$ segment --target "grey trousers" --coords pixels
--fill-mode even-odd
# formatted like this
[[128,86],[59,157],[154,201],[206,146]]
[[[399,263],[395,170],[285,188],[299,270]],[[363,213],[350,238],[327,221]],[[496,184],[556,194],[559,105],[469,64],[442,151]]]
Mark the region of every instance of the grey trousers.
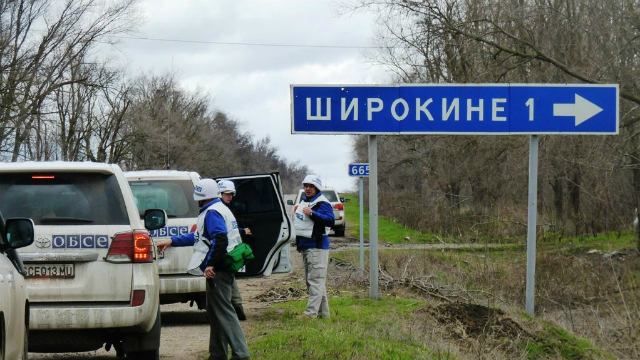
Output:
[[313,317],[319,316],[325,318],[329,318],[329,308],[326,287],[326,282],[329,250],[317,249],[308,249],[303,251],[303,258],[305,269],[305,276],[309,297],[306,310],[304,312],[305,315]]
[[210,327],[210,333],[209,350],[211,359],[217,360],[220,359],[228,360],[228,348],[230,345],[232,353],[232,359],[242,359],[249,358],[249,350],[241,327],[231,302],[232,291],[235,281],[235,277],[233,273],[225,272],[217,272],[213,279],[207,279],[207,312],[209,317]]
[[242,305],[243,301],[239,290],[237,281],[234,281],[232,292],[231,303],[235,306]]

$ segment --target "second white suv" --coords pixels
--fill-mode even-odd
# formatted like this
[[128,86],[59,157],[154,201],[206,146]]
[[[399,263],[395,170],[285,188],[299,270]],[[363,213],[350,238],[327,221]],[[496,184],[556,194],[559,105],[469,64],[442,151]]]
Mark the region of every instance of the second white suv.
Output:
[[132,193],[122,171],[117,165],[85,162],[24,162],[3,164],[0,168],[0,209],[6,217],[25,217],[33,219],[35,231],[35,243],[20,250],[26,276],[27,289],[30,297],[29,350],[36,352],[59,352],[96,350],[106,344],[108,349],[113,345],[119,356],[138,359],[159,359],[160,338],[159,282],[154,247],[148,231],[165,226],[166,216],[163,210],[153,208],[145,215],[144,224],[139,215]]
[[[268,275],[277,268],[286,271],[292,269],[288,263],[288,247],[284,246],[290,237],[290,224],[284,208],[278,173],[226,177],[234,182],[237,192],[230,206],[241,227],[251,228],[253,235],[242,239],[252,247],[256,259],[250,262],[238,275],[243,276]],[[141,214],[148,208],[160,208],[165,210],[168,217],[167,226],[151,232],[152,238],[156,240],[194,231],[199,210],[193,198],[193,186],[201,177],[194,172],[167,170],[126,171],[126,175]],[[205,307],[205,299],[206,283],[204,277],[191,275],[186,272],[193,251],[191,247],[171,247],[159,255],[158,262],[161,288],[160,293],[161,304],[194,301],[201,309]]]

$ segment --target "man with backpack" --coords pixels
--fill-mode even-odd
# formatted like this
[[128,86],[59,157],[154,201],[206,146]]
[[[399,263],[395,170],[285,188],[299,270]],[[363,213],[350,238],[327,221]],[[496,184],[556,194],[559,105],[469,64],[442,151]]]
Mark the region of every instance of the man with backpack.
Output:
[[249,359],[249,350],[241,327],[232,304],[231,299],[235,278],[233,266],[227,262],[227,252],[233,249],[242,242],[235,217],[226,205],[221,201],[219,187],[214,179],[200,179],[194,188],[194,200],[198,201],[200,211],[197,220],[195,233],[173,236],[169,239],[161,240],[156,243],[159,250],[163,250],[171,246],[193,246],[193,253],[189,266],[189,273],[204,275],[207,280],[206,286],[207,308],[210,325],[210,335],[209,349],[212,360],[228,359],[228,346],[232,351],[232,359]]

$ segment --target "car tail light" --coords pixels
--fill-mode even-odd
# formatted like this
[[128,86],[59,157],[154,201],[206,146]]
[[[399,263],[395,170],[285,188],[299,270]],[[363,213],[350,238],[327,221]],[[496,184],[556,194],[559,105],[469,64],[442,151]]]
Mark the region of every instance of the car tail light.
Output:
[[343,203],[338,203],[334,205],[334,209],[337,210],[344,210],[344,206]]
[[147,231],[133,231],[131,232],[124,232],[115,234],[112,241],[105,259],[107,261],[117,263],[147,263],[153,261],[153,243]]
[[134,290],[132,291],[131,302],[131,306],[134,307],[144,304],[145,298],[145,290]]

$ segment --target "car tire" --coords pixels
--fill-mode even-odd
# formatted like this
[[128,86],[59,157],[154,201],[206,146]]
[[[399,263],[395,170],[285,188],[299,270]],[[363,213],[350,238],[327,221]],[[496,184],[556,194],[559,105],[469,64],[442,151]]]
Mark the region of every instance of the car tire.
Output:
[[334,230],[335,236],[340,237],[344,237],[345,232],[345,228],[344,226],[339,228],[334,228]]
[[126,354],[125,359],[129,359],[150,360],[159,360],[159,349],[155,349],[157,350],[144,351],[140,351],[130,352]]
[[4,318],[2,313],[0,313],[0,360],[4,360],[5,358],[5,340],[6,342],[4,327]]
[[23,342],[23,347],[22,356],[18,359],[24,360],[28,360],[28,335],[29,331],[28,324],[27,322],[25,325],[25,328]]
[[195,298],[195,302],[199,310],[205,310],[206,308],[206,293],[202,293],[204,294],[199,295]]
[[156,319],[153,326],[150,331],[140,336],[136,341],[140,347],[146,348],[147,350],[132,349],[125,352],[124,358],[127,359],[154,360],[159,360],[160,335],[161,331],[161,318],[160,309],[158,308]]

